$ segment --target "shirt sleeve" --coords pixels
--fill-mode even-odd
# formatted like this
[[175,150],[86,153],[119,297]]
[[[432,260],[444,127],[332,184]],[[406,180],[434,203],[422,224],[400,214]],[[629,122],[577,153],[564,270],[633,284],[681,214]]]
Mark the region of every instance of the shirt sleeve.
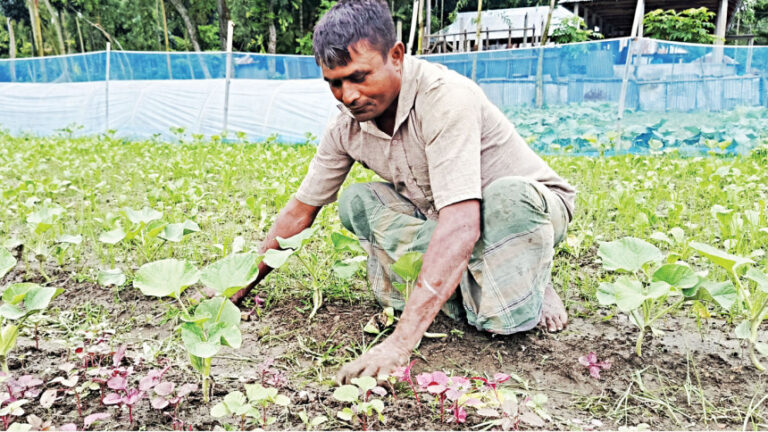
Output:
[[308,171],[294,197],[305,204],[319,207],[333,202],[337,199],[337,195],[340,188],[349,172],[354,161],[343,148],[332,124],[326,131],[310,164]]
[[422,132],[426,145],[427,162],[435,206],[438,211],[445,206],[465,200],[482,198],[481,163],[481,143],[482,111],[481,96],[471,87],[462,83],[438,82],[425,93],[422,120]]

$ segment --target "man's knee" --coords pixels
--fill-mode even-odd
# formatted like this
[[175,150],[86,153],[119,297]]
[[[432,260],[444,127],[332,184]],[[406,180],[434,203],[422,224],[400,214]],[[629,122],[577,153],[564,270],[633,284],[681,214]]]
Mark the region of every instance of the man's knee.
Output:
[[368,225],[367,221],[368,219],[366,214],[368,206],[366,204],[373,196],[368,184],[364,183],[357,183],[347,187],[340,196],[338,205],[339,209],[339,215],[342,225],[348,230],[354,233],[359,237],[367,238],[363,231],[368,231],[360,224]]
[[534,229],[543,224],[550,223],[546,200],[541,191],[534,185],[534,181],[523,177],[510,176],[497,179],[485,188],[483,192],[483,215],[484,237],[487,241],[499,240],[511,234],[527,232]]

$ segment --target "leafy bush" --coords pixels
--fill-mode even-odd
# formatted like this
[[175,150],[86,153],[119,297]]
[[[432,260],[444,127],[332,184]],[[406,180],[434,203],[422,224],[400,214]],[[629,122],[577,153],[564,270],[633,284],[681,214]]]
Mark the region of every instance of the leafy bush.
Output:
[[716,28],[712,21],[715,16],[715,12],[710,12],[706,7],[696,9],[692,8],[684,10],[678,13],[673,10],[665,10],[657,9],[646,14],[643,21],[645,36],[656,39],[673,41],[708,44],[716,40],[711,33]]
[[579,42],[583,42],[591,40],[603,39],[605,37],[602,34],[586,28],[584,20],[577,16],[574,16],[563,20],[554,30],[550,39],[555,43],[562,44]]

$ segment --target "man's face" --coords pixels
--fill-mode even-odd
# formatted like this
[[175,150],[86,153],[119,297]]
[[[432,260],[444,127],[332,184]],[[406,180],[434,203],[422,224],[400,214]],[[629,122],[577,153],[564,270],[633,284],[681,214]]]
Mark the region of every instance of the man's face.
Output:
[[323,77],[329,84],[334,97],[345,105],[356,119],[361,122],[372,120],[382,115],[396,100],[399,94],[401,86],[401,75],[404,50],[402,43],[398,42],[388,53],[385,61],[380,52],[370,45],[367,41],[363,40],[349,47],[350,60],[345,66],[338,66],[332,69],[322,66]]

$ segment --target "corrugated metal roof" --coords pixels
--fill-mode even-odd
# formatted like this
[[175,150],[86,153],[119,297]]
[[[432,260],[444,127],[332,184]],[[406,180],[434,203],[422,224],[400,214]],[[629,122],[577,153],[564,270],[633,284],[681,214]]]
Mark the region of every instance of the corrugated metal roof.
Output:
[[[548,5],[538,7],[531,7],[488,10],[482,12],[482,27],[483,31],[489,30],[497,34],[491,33],[491,39],[497,38],[502,39],[508,37],[510,27],[512,30],[512,38],[522,38],[526,15],[528,15],[528,28],[536,26],[536,34],[541,35],[542,25],[546,20],[549,9]],[[466,31],[468,40],[475,40],[477,25],[477,12],[461,12],[454,23],[440,30],[437,34],[462,34]],[[576,16],[570,11],[559,5],[554,11],[550,30],[550,34],[562,20]],[[461,40],[463,36],[449,36],[446,40],[451,41],[455,38]],[[527,34],[531,38],[532,31],[528,29]]]

